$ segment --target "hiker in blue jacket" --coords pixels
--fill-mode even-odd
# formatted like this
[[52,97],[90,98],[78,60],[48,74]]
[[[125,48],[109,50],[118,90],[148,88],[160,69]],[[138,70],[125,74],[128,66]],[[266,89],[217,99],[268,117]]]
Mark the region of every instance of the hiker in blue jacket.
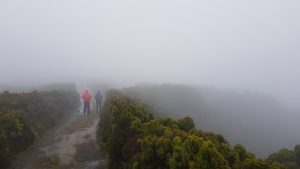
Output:
[[99,90],[95,96],[96,104],[96,109],[97,113],[100,113],[101,111],[102,98],[103,98],[101,93]]

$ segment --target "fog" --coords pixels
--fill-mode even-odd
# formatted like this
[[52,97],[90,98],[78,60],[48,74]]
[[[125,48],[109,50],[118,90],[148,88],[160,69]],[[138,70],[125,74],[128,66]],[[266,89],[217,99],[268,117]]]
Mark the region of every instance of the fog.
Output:
[[155,0],[149,1],[133,0],[119,1],[87,0],[49,0],[45,1],[31,0],[24,1],[10,0],[1,0],[0,5],[0,84],[15,85],[22,85],[43,84],[61,82],[69,82],[84,83],[91,80],[116,82],[128,86],[140,82],[165,83],[174,83],[194,85],[202,85],[241,90],[252,90],[273,95],[290,106],[299,107],[300,103],[300,47],[300,13],[299,9],[300,1],[296,0],[256,0],[248,1],[228,0],[205,1],[191,0],[186,1],[172,0]]
[[271,96],[249,91],[222,90],[210,87],[201,86],[199,87],[193,87],[182,85],[171,85],[167,84],[161,85],[142,84],[137,86],[123,89],[122,91],[128,96],[137,101],[145,104],[153,110],[156,116],[170,117],[175,118],[181,118],[188,116],[193,118],[197,127],[205,131],[211,131],[222,134],[232,145],[240,143],[246,146],[249,151],[254,153],[260,157],[266,157],[272,153],[277,151],[283,147],[293,149],[295,145],[299,143],[300,138],[299,131],[300,125],[299,120],[300,116],[299,111],[292,110],[282,104]]

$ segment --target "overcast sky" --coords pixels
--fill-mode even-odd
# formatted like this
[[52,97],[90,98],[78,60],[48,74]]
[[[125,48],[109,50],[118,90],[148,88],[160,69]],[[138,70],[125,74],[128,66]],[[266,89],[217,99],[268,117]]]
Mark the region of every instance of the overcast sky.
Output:
[[219,87],[258,90],[266,93],[270,93],[294,105],[300,105],[300,0],[294,0],[159,0],[124,0],[120,1],[104,0],[0,0],[0,83],[21,85],[19,84],[43,83],[65,81],[77,81],[89,79],[107,79],[131,84],[143,81],[159,83],[180,83],[197,85],[211,85]]

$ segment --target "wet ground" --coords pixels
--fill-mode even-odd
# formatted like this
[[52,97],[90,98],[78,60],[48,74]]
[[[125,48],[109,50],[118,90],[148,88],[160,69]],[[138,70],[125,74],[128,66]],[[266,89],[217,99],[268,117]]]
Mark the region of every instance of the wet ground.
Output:
[[12,169],[105,169],[107,161],[104,154],[102,154],[97,145],[96,140],[96,134],[97,126],[99,119],[99,115],[93,114],[88,116],[84,116],[79,113],[77,113],[68,118],[62,123],[52,130],[47,133],[29,149],[19,155],[12,165]]

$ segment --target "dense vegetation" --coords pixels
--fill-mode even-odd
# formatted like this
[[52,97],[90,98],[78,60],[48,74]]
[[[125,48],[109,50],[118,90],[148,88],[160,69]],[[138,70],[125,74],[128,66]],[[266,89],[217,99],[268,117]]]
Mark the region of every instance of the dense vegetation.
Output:
[[205,132],[195,129],[195,125],[192,119],[187,117],[177,120],[169,118],[155,118],[152,113],[141,104],[135,102],[116,91],[110,91],[107,95],[104,110],[101,114],[101,119],[98,132],[99,140],[104,143],[110,159],[109,168],[114,169],[124,168],[129,169],[131,168],[136,169],[182,169],[184,168],[191,169],[282,169],[286,168],[282,165],[266,160],[257,159],[254,154],[249,153],[242,145],[238,144],[233,147],[220,135],[210,132]]
[[17,153],[26,148],[45,131],[55,125],[61,118],[74,111],[78,107],[80,102],[78,93],[74,90],[66,90],[64,91],[40,92],[34,91],[30,93],[11,93],[7,91],[0,94],[0,168],[4,168],[8,166],[10,161]]
[[247,147],[251,152],[255,152],[258,157],[266,157],[271,153],[277,151],[283,147],[289,147],[295,144],[295,141],[300,140],[300,135],[294,133],[299,133],[300,124],[298,120],[300,117],[300,113],[295,110],[291,110],[283,105],[277,100],[271,96],[265,95],[260,93],[248,91],[224,90],[204,86],[198,87],[192,86],[167,84],[161,85],[144,85],[128,88],[122,91],[131,98],[140,100],[155,110],[156,114],[167,117],[176,118],[180,118],[187,116],[193,118],[197,127],[204,130],[217,132],[224,136],[233,144],[241,143]]
[[294,151],[287,149],[282,149],[276,153],[271,154],[268,159],[274,161],[282,163],[286,165],[288,169],[300,169],[300,145],[296,145],[294,149]]

